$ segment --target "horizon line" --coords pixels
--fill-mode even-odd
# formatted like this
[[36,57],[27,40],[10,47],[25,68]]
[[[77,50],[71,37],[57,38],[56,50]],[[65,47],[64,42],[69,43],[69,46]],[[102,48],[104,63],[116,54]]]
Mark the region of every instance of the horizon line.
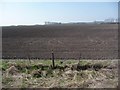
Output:
[[[50,21],[47,21],[47,22],[50,22],[51,24],[45,24],[45,23],[43,24],[38,23],[38,24],[16,24],[16,25],[13,25],[11,24],[11,25],[0,25],[0,27],[4,27],[4,26],[37,26],[37,25],[42,25],[43,26],[43,25],[62,25],[62,24],[88,24],[88,23],[94,23],[94,24],[104,23],[105,24],[105,23],[118,23],[118,21],[115,22],[105,22],[105,21],[88,21],[88,22],[66,22],[66,23],[62,23],[62,22],[50,22]],[[53,24],[52,24],[53,23]]]

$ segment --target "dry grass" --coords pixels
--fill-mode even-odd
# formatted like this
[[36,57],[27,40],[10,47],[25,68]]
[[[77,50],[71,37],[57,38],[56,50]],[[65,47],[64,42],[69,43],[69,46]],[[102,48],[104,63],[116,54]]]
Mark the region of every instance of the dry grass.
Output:
[[4,88],[8,87],[9,88],[17,87],[22,88],[41,88],[46,87],[50,88],[57,87],[71,87],[90,88],[105,88],[107,87],[112,88],[117,87],[118,83],[118,61],[116,60],[81,60],[80,62],[76,60],[71,60],[65,61],[64,60],[62,64],[60,59],[55,62],[56,65],[56,67],[55,69],[51,68],[51,61],[49,60],[43,61],[45,60],[35,60],[30,62],[26,60],[3,60],[1,67],[2,67],[2,72],[3,74],[2,79],[2,84]]

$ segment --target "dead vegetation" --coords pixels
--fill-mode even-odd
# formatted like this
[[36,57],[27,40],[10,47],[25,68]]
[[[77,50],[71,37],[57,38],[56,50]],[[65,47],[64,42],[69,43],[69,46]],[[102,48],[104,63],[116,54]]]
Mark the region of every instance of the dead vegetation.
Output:
[[28,62],[30,61],[20,60],[14,60],[16,61],[11,60],[8,61],[3,61],[2,66],[3,78],[2,83],[4,88],[8,87],[9,88],[17,87],[22,88],[31,88],[29,87],[36,88],[46,87],[51,88],[59,87],[63,88],[70,87],[89,88],[105,88],[107,87],[112,88],[117,87],[118,81],[118,69],[117,65],[118,65],[117,60],[94,60],[82,60],[78,63],[77,59],[75,62],[75,60],[63,61],[61,64],[61,60],[59,60],[55,62],[56,64],[55,68],[52,68],[50,61],[50,60],[45,61],[39,60],[31,61],[31,63]]

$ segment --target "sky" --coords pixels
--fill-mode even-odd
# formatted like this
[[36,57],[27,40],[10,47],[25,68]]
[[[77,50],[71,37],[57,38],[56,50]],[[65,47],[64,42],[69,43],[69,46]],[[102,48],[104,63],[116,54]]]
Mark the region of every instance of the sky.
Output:
[[119,2],[119,0],[2,0],[0,1],[7,2]]
[[118,17],[118,9],[117,2],[4,2],[0,4],[0,24],[1,26],[18,25],[31,25],[40,24],[44,24],[45,21],[58,22],[66,23],[69,22],[89,22],[97,20],[103,20],[109,18],[113,18],[117,19]]

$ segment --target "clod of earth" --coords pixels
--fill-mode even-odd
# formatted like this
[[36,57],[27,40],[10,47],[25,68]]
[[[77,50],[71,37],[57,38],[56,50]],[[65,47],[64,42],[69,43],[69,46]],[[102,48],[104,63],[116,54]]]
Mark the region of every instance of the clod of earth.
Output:
[[13,75],[18,73],[18,69],[14,66],[12,66],[6,70],[7,77],[9,74]]

